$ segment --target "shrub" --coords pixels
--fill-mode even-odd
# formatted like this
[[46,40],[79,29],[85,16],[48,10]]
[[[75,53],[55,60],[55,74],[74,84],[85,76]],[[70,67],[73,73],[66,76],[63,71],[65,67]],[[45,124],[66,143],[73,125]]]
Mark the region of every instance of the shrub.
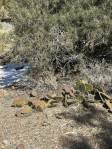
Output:
[[45,70],[49,70],[53,68],[58,71],[64,68],[74,69],[74,66],[77,61],[77,54],[82,53],[87,56],[96,57],[101,57],[105,58],[110,59],[112,58],[112,10],[111,11],[112,5],[112,1],[110,0],[68,0],[70,1],[64,0],[51,0],[53,1],[47,0],[14,0],[10,5],[10,14],[12,18],[15,27],[16,41],[16,45],[13,52],[12,61],[21,61],[19,62],[27,61],[33,64],[33,69],[37,72]]
[[0,20],[4,19],[9,18],[9,14],[8,9],[9,11],[9,5],[11,1],[14,1],[12,0],[0,0]]

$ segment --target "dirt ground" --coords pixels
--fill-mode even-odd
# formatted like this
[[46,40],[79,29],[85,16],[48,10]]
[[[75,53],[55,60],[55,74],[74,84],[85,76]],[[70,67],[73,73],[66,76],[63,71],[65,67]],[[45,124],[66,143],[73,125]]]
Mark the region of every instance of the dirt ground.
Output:
[[[66,108],[61,105],[61,104],[57,106],[59,107],[48,108],[43,111],[45,112],[34,113],[31,115],[27,117],[16,117],[15,114],[18,109],[19,108],[15,108],[11,107],[11,105],[14,99],[22,98],[23,99],[28,99],[30,98],[29,93],[31,92],[18,89],[12,89],[8,88],[10,89],[0,89],[0,135],[2,135],[5,140],[8,140],[10,148],[12,149],[16,148],[18,144],[24,144],[25,148],[26,149],[111,149],[112,147],[112,114],[107,112],[107,110],[102,107],[100,103],[97,103],[91,104],[91,109],[85,113],[77,115],[76,113],[70,110],[70,108]],[[57,114],[62,114],[61,119],[60,117],[56,117]]]

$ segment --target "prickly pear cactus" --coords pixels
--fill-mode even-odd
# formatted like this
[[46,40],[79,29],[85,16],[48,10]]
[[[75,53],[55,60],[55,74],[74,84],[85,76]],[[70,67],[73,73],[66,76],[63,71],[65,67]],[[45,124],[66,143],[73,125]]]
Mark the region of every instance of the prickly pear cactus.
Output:
[[77,101],[79,104],[83,104],[85,102],[85,98],[84,95],[80,95],[82,94],[76,96]]
[[86,89],[86,92],[92,92],[93,90],[93,86],[90,84],[84,84]]
[[28,100],[20,99],[15,99],[12,104],[11,106],[14,107],[21,107],[28,104]]
[[77,90],[84,93],[86,92],[86,88],[85,84],[82,83],[81,80],[78,79],[76,83],[76,90]]

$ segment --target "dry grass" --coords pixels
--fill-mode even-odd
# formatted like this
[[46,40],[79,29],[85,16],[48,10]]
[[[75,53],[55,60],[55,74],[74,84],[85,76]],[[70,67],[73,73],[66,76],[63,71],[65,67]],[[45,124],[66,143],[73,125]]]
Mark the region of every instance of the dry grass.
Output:
[[110,64],[108,64],[104,61],[100,62],[96,61],[98,62],[91,61],[93,62],[89,62],[89,64],[85,63],[82,67],[81,70],[82,74],[87,75],[88,78],[92,83],[104,88],[105,88],[105,89],[110,91],[112,86],[112,76],[111,78],[112,74],[112,65]]

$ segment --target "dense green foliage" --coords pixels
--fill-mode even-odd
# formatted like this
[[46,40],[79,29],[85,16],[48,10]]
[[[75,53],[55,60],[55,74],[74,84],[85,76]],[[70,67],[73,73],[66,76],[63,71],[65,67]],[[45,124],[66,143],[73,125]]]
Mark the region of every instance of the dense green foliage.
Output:
[[35,70],[39,71],[51,69],[53,66],[55,69],[64,68],[67,66],[73,67],[76,58],[76,54],[81,53],[85,54],[86,56],[99,57],[105,57],[111,60],[112,56],[112,1],[110,0],[51,0],[14,0],[10,5],[10,12],[13,22],[15,26],[16,40],[16,44],[13,55],[13,61],[28,61],[32,63]]
[[3,6],[8,7],[10,2],[14,0],[0,0],[0,6]]

